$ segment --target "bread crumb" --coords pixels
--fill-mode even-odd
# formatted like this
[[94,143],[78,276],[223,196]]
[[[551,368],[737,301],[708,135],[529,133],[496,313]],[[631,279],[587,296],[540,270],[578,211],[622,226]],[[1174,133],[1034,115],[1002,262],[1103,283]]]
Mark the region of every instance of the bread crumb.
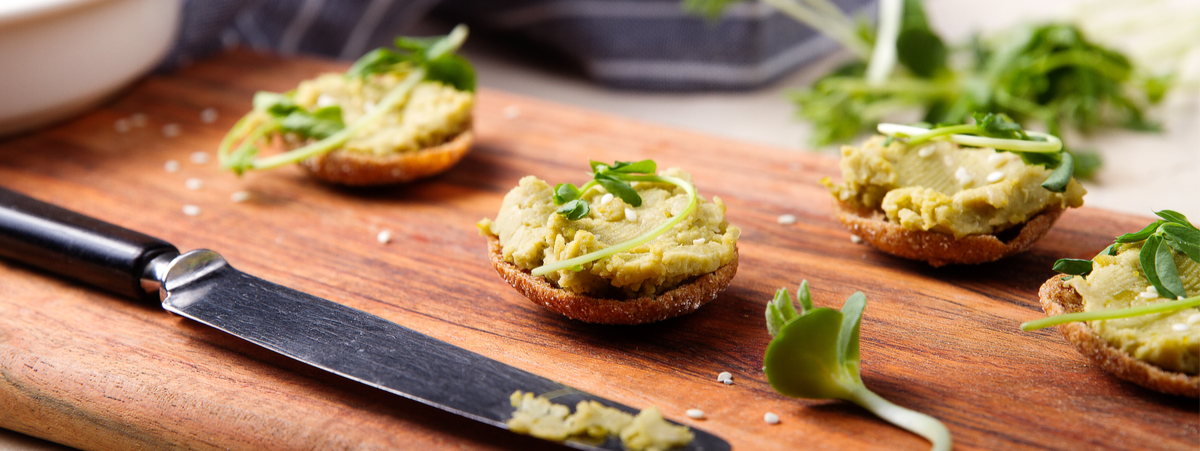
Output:
[[246,191],[238,191],[230,194],[230,199],[232,202],[239,203],[247,201],[250,199],[250,192]]
[[195,164],[206,164],[209,160],[209,155],[207,152],[199,151],[197,152],[193,152],[190,156],[190,161]]
[[777,219],[778,224],[794,224],[797,220],[796,216],[789,214],[780,215]]
[[863,243],[863,239],[860,236],[856,235],[851,235],[850,239],[852,243],[859,244]]
[[181,127],[179,124],[171,123],[163,126],[161,131],[164,137],[171,138],[178,137],[181,133]]
[[732,374],[729,372],[721,372],[717,377],[717,381],[725,383],[731,383],[732,381]]
[[183,213],[188,216],[196,216],[200,214],[200,207],[193,205],[184,205],[182,208]]
[[764,413],[764,421],[768,424],[774,425],[780,423],[780,419],[777,414],[770,412]]
[[169,160],[164,163],[164,170],[169,173],[176,173],[180,168],[180,163],[176,160]]
[[391,241],[392,235],[390,231],[385,230],[377,233],[377,241],[382,244],[387,244]]

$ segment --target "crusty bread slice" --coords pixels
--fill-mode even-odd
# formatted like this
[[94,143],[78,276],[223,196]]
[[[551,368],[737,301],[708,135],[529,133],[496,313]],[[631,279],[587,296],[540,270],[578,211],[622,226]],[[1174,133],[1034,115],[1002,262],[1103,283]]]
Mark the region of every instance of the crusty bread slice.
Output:
[[654,297],[642,297],[631,299],[606,299],[575,293],[555,287],[543,277],[535,276],[513,264],[504,260],[498,237],[489,235],[487,239],[491,261],[498,274],[518,291],[537,304],[576,320],[593,323],[631,325],[650,323],[693,312],[713,299],[729,285],[737,270],[738,262],[736,254],[731,262],[722,266],[716,270]]
[[474,138],[472,130],[467,129],[445,143],[413,152],[403,152],[380,156],[363,152],[356,152],[339,149],[302,160],[301,165],[312,176],[330,183],[354,186],[364,186],[403,183],[438,174],[448,169],[462,159],[473,144]]
[[1006,241],[995,235],[971,235],[956,239],[951,235],[937,232],[908,230],[897,224],[887,221],[883,211],[867,211],[845,203],[834,201],[834,209],[836,218],[854,234],[884,252],[911,260],[925,261],[935,268],[948,264],[976,264],[994,261],[1022,252],[1048,232],[1064,210],[1058,206],[1051,206],[1031,218],[1016,230],[1004,231],[1000,235],[1016,235]]
[[[1200,396],[1200,375],[1188,375],[1184,373],[1170,371],[1138,359],[1120,350],[1101,337],[1085,322],[1074,322],[1057,326],[1064,337],[1092,362],[1120,378],[1159,392],[1196,398]],[[1054,276],[1045,282],[1039,290],[1040,301],[1046,314],[1050,316],[1083,311],[1083,298],[1059,276]]]

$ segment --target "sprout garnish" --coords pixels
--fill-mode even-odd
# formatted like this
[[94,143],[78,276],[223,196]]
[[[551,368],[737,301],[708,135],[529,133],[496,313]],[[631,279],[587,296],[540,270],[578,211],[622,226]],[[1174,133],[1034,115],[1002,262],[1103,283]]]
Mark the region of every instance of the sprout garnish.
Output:
[[538,267],[531,271],[532,275],[539,276],[566,269],[577,271],[583,270],[582,265],[637,247],[658,237],[690,215],[696,208],[698,201],[694,186],[685,180],[673,176],[654,175],[657,167],[653,160],[645,160],[637,162],[624,162],[618,161],[611,165],[590,160],[593,179],[577,189],[573,184],[560,184],[555,187],[553,198],[554,203],[561,206],[556,213],[570,220],[578,220],[588,216],[591,207],[583,197],[591,189],[599,186],[630,205],[636,207],[641,205],[642,199],[629,182],[667,183],[683,188],[689,197],[689,201],[683,211],[646,233],[631,240],[574,258]]
[[1058,137],[1048,134],[1025,130],[1005,114],[977,113],[972,114],[975,124],[941,125],[932,128],[919,126],[882,123],[877,126],[879,133],[889,136],[889,140],[900,139],[912,147],[933,140],[943,140],[974,147],[989,147],[999,151],[1006,151],[1019,155],[1026,164],[1044,166],[1053,170],[1041,187],[1053,192],[1065,192],[1074,171],[1074,159],[1069,152],[1064,152],[1062,142]]
[[[1073,322],[1103,320],[1172,312],[1200,305],[1200,296],[1187,297],[1187,293],[1172,254],[1178,253],[1200,264],[1200,231],[1182,214],[1169,209],[1155,212],[1159,219],[1137,232],[1122,235],[1096,256],[1113,256],[1117,254],[1121,245],[1145,241],[1139,253],[1139,262],[1145,276],[1162,298],[1176,300],[1126,308],[1064,314],[1023,323],[1021,329],[1027,331]],[[1087,276],[1093,270],[1093,260],[1061,259],[1054,264],[1054,270],[1073,276]]]
[[814,399],[841,399],[860,405],[888,422],[930,440],[934,451],[950,450],[952,442],[948,429],[936,418],[895,405],[866,388],[860,375],[859,331],[867,297],[860,291],[849,297],[840,311],[829,308],[814,308],[806,279],[799,287],[797,297],[800,301],[798,313],[786,288],[781,288],[767,305],[766,318],[768,330],[773,337],[764,357],[764,368],[769,382],[776,391],[787,396]]
[[[468,33],[466,25],[458,25],[448,35],[434,38],[396,38],[395,45],[399,51],[383,48],[374,50],[361,58],[346,72],[345,77],[365,77],[369,75],[392,72],[407,72],[407,76],[381,99],[375,108],[348,126],[343,122],[341,106],[322,107],[310,111],[296,104],[291,93],[260,92],[255,95],[252,111],[238,121],[221,142],[218,151],[221,167],[241,174],[248,170],[270,169],[299,161],[328,152],[344,144],[357,132],[405,103],[411,91],[419,82],[428,80],[441,82],[461,91],[475,91],[475,73],[468,61],[454,53],[462,44]],[[297,149],[258,160],[258,142],[276,131],[318,140]]]

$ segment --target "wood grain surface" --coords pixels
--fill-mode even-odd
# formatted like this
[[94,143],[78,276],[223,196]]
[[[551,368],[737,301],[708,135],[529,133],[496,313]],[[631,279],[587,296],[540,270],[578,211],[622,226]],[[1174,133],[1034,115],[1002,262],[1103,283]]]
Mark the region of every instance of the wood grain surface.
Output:
[[[477,145],[459,165],[439,177],[404,186],[349,190],[315,182],[295,167],[238,177],[190,160],[192,152],[214,153],[217,143],[259,90],[283,91],[322,71],[345,69],[345,64],[233,52],[166,76],[152,76],[89,115],[48,129],[0,142],[0,185],[169,241],[183,249],[208,248],[220,252],[236,267],[257,276],[375,314],[462,347],[629,405],[659,407],[669,418],[713,432],[740,450],[847,449],[927,449],[928,443],[845,402],[797,400],[775,394],[760,371],[768,337],[762,311],[776,289],[809,279],[817,305],[837,307],[856,290],[869,297],[862,325],[862,373],[866,385],[895,403],[931,414],[948,424],[957,449],[1195,449],[1200,441],[1200,416],[1196,400],[1163,396],[1117,379],[1090,364],[1052,330],[1021,333],[1019,323],[1042,316],[1035,294],[1057,257],[1092,257],[1118,234],[1144,226],[1150,219],[1085,208],[1066,212],[1057,226],[1029,252],[991,265],[939,268],[894,258],[857,243],[834,220],[820,178],[837,174],[836,161],[827,156],[741,143],[654,126],[490,90],[480,91],[476,111]],[[156,304],[131,302],[9,262],[0,262],[0,426],[83,449],[537,449],[545,445],[317,372],[161,311]],[[588,160],[656,160],[661,167],[680,166],[691,172],[702,195],[726,201],[729,222],[742,228],[739,273],[725,293],[692,315],[639,327],[596,326],[571,321],[536,306],[504,283],[492,269],[475,221],[494,216],[503,196],[525,174],[552,181],[582,183]],[[139,112],[148,115],[148,125],[118,134],[113,122]],[[199,113],[210,106],[221,114],[215,123],[203,124]],[[244,189],[252,194],[248,202],[231,203],[230,194]],[[694,421],[683,414],[689,408],[702,409],[708,418]],[[162,126],[180,124],[180,136],[164,137]],[[733,386],[715,381],[721,371],[734,373]],[[394,234],[390,245],[375,241],[383,229]],[[765,412],[779,413],[781,424],[765,424]],[[176,174],[163,170],[168,159],[182,163]],[[204,181],[197,191],[184,187],[188,177]],[[783,213],[797,216],[795,225],[776,222]],[[183,205],[200,206],[199,216],[184,215]],[[503,113],[513,104],[520,110],[515,118]]]

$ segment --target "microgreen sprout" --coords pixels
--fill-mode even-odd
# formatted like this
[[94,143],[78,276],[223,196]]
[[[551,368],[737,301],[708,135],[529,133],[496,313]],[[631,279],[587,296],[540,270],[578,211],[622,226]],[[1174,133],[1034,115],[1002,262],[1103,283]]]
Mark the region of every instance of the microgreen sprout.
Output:
[[[464,91],[473,91],[475,86],[475,73],[470,64],[463,58],[452,53],[460,47],[467,35],[467,26],[459,25],[446,36],[431,38],[397,38],[395,45],[398,51],[384,48],[375,50],[363,56],[346,72],[345,77],[365,77],[369,75],[394,72],[406,76],[380,100],[374,108],[350,125],[343,123],[341,106],[333,105],[309,110],[297,104],[292,97],[292,92],[284,93],[258,92],[254,98],[252,111],[238,121],[219,145],[218,154],[221,166],[240,175],[248,170],[270,169],[299,161],[328,152],[343,145],[360,130],[400,107],[406,102],[412,89],[420,82],[426,80],[437,81]],[[288,133],[315,141],[291,151],[259,159],[259,142],[276,132]]]
[[978,147],[987,147],[1016,154],[1027,164],[1039,164],[1054,169],[1042,185],[1045,189],[1055,192],[1064,192],[1069,184],[1074,170],[1074,157],[1068,152],[1064,152],[1062,142],[1057,136],[1026,130],[1003,114],[983,113],[973,113],[975,122],[971,124],[941,125],[932,128],[908,125],[882,123],[877,126],[878,131],[893,140],[902,140],[912,147],[934,140],[944,140],[967,146]]
[[[1139,231],[1122,235],[1096,256],[1113,256],[1117,254],[1120,246],[1143,242],[1139,255],[1139,263],[1143,273],[1161,297],[1176,300],[1128,308],[1074,313],[1054,316],[1021,324],[1022,329],[1027,331],[1072,322],[1122,318],[1170,312],[1192,307],[1200,306],[1200,296],[1188,296],[1174,258],[1175,252],[1195,262],[1200,263],[1200,230],[1190,223],[1184,215],[1171,210],[1163,210],[1154,213],[1160,218]],[[1093,268],[1093,260],[1071,259],[1059,259],[1054,266],[1054,270],[1073,276],[1088,276]]]
[[764,366],[769,383],[778,392],[787,396],[814,399],[841,399],[860,405],[883,419],[929,440],[934,451],[950,450],[952,442],[948,429],[938,420],[930,416],[895,405],[866,388],[860,376],[860,360],[859,337],[862,315],[867,300],[863,292],[856,292],[848,298],[840,311],[829,308],[814,308],[806,280],[798,288],[799,311],[795,306],[786,288],[777,291],[774,299],[767,304],[766,319],[768,330],[773,337],[764,356]]
[[532,275],[539,276],[566,269],[577,271],[583,270],[582,265],[631,249],[651,241],[687,218],[696,208],[698,200],[694,186],[685,180],[673,176],[655,175],[657,167],[653,159],[634,162],[624,162],[618,161],[610,165],[590,160],[593,179],[580,187],[569,184],[560,184],[555,187],[552,199],[559,207],[556,213],[572,221],[582,219],[590,213],[590,204],[583,198],[590,189],[599,187],[633,207],[641,206],[642,200],[630,182],[668,183],[683,188],[687,193],[689,200],[683,211],[651,230],[631,240],[577,257],[538,267],[531,271]]

